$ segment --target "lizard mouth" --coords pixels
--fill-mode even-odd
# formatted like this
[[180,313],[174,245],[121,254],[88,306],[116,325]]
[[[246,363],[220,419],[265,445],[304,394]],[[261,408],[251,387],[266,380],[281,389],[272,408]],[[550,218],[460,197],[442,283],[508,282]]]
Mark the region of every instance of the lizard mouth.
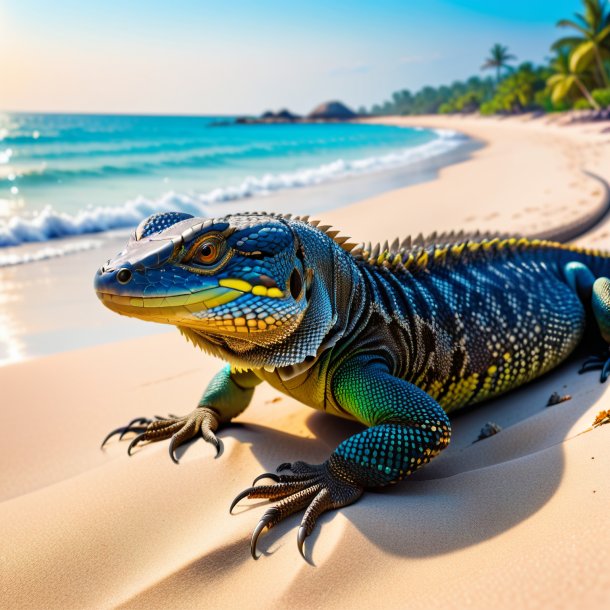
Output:
[[184,308],[193,313],[208,310],[214,307],[228,303],[246,294],[242,291],[218,286],[214,286],[200,291],[168,296],[155,297],[122,295],[104,291],[96,291],[98,298],[108,307],[120,313],[144,310],[154,314],[158,310],[168,310],[178,308]]
[[[248,287],[241,285],[238,281],[220,280],[219,284],[198,291],[168,296],[143,296],[119,294],[101,289],[96,290],[96,294],[102,303],[111,310],[125,316],[161,323],[184,326],[222,336],[276,330],[285,325],[292,316],[286,295],[281,290],[260,286]],[[250,293],[269,303],[269,307],[257,307],[260,311],[254,318],[248,302],[251,298]],[[243,305],[236,301],[246,296]],[[219,308],[222,312],[215,313],[214,308]],[[271,306],[275,303],[282,306]]]

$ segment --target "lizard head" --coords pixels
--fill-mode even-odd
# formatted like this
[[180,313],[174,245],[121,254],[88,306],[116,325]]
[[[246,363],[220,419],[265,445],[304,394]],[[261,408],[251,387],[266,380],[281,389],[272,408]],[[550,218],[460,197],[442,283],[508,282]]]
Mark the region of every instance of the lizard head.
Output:
[[[138,226],[124,250],[98,270],[95,277],[95,289],[102,303],[119,314],[176,326],[195,343],[234,364],[247,367],[276,367],[293,365],[315,355],[336,319],[332,290],[332,251],[338,246],[331,238],[304,222],[267,214],[237,214],[215,219],[195,218],[187,214],[170,212],[152,215]],[[323,258],[326,250],[329,254],[328,272],[323,264],[314,264],[314,260]]]

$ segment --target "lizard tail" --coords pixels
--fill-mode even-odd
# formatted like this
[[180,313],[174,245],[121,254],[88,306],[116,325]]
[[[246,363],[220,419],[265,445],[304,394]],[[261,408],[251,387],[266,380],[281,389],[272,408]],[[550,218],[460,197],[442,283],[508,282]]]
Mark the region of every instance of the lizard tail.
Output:
[[604,178],[587,170],[581,170],[584,174],[598,183],[602,190],[602,195],[598,206],[586,215],[560,227],[527,235],[528,238],[565,243],[572,241],[582,236],[595,228],[610,216],[610,186]]

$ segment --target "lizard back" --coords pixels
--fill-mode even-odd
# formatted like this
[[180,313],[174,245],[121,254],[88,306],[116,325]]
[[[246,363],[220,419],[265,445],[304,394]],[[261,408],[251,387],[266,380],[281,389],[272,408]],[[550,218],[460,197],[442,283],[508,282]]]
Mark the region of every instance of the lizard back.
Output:
[[553,368],[569,355],[582,338],[586,322],[585,309],[575,291],[568,285],[563,274],[564,265],[572,261],[584,261],[598,276],[610,267],[608,256],[601,251],[580,249],[553,242],[486,234],[451,234],[405,241],[402,245],[364,247],[354,252],[353,256],[366,286],[371,316],[351,345],[366,344],[370,350],[376,344],[375,337],[383,336],[384,352],[393,364],[395,374],[423,389],[439,402],[447,412],[484,400],[519,386]]

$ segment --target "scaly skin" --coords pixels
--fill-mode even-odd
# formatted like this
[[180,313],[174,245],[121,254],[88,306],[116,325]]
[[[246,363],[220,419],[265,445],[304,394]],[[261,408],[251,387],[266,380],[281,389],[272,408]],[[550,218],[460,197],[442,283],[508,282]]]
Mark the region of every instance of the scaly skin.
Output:
[[[249,487],[236,498],[266,498],[278,501],[263,517],[253,533],[251,547],[255,558],[258,535],[293,512],[305,509],[297,537],[300,550],[322,512],[352,503],[368,488],[396,483],[436,456],[449,443],[451,431],[447,413],[498,395],[538,377],[563,361],[583,338],[588,317],[596,319],[602,339],[610,341],[610,281],[603,276],[610,270],[609,255],[549,242],[513,237],[450,234],[389,245],[355,249],[336,233],[305,218],[264,214],[231,215],[213,220],[197,219],[185,214],[167,213],[152,216],[140,225],[124,251],[98,271],[95,280],[97,294],[105,305],[121,314],[177,326],[192,342],[229,363],[211,382],[196,409],[189,416],[150,420],[142,417],[108,435],[139,432],[129,446],[170,438],[170,456],[178,445],[196,435],[219,447],[215,431],[247,408],[256,385],[264,381],[309,406],[364,423],[369,427],[340,444],[325,463],[316,466],[300,462],[280,465],[276,473],[266,473],[255,479],[270,478],[271,484]],[[610,361],[606,356],[588,361],[584,369],[602,368],[602,382],[609,375]]]

